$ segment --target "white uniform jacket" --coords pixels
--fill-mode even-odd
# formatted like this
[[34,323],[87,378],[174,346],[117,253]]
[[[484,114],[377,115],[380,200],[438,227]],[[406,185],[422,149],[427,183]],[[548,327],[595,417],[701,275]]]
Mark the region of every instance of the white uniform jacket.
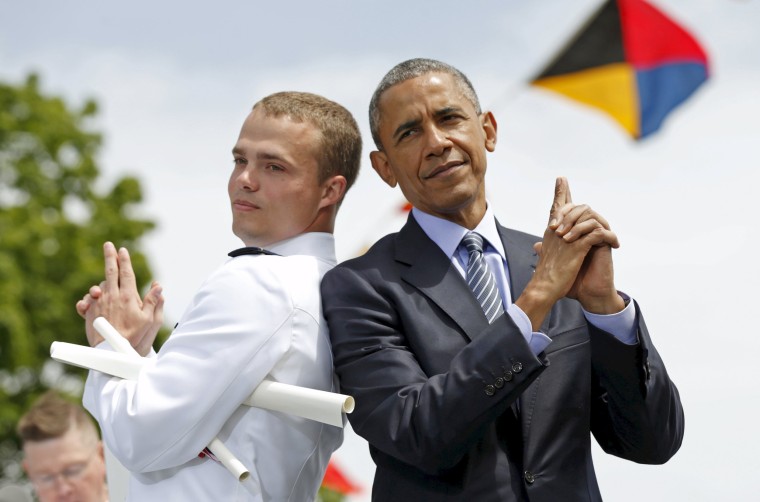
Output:
[[[130,470],[129,501],[308,501],[314,498],[331,455],[342,441],[342,429],[289,415],[240,405],[263,379],[337,392],[327,327],[321,313],[319,286],[322,275],[336,264],[333,235],[324,233],[307,233],[269,247],[277,255],[245,255],[230,259],[205,281],[164,346],[142,371],[137,381],[126,381],[91,370],[85,388],[83,402],[100,424],[105,442],[119,460]],[[197,455],[217,435],[251,472],[251,482],[241,484],[220,463]],[[98,347],[109,350],[107,342]]]

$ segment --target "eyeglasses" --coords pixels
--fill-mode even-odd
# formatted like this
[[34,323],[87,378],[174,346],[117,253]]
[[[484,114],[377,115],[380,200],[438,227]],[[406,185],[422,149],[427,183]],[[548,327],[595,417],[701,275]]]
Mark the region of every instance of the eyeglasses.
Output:
[[82,462],[78,462],[70,465],[57,473],[42,475],[29,478],[36,489],[48,489],[53,487],[59,477],[69,482],[75,481],[82,477],[87,468],[93,456],[89,456],[88,459]]

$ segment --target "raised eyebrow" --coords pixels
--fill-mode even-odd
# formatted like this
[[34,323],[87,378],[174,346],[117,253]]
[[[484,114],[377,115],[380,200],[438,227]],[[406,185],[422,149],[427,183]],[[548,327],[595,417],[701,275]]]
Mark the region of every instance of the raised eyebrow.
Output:
[[453,106],[449,106],[435,111],[434,114],[435,117],[438,118],[454,113],[463,113],[463,110],[461,108]]
[[242,149],[236,146],[234,148],[233,146],[232,153],[233,155],[237,155],[244,156],[244,153]]

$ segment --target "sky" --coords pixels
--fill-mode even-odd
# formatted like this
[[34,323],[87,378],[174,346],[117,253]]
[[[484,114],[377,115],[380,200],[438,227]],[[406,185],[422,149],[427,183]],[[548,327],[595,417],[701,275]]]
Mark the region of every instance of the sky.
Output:
[[[251,105],[266,94],[282,90],[318,92],[345,105],[359,121],[365,141],[361,175],[343,203],[336,230],[338,260],[353,257],[381,236],[402,226],[401,193],[384,185],[369,165],[370,140],[366,112],[372,90],[390,67],[413,56],[441,59],[463,70],[473,81],[483,106],[493,111],[499,125],[497,149],[488,159],[488,198],[502,224],[536,234],[543,233],[556,176],[568,177],[575,201],[587,203],[606,217],[621,240],[621,248],[615,252],[616,285],[639,301],[655,344],[680,392],[686,413],[686,435],[680,452],[664,466],[640,466],[593,450],[597,474],[604,498],[615,501],[746,500],[754,495],[760,437],[754,425],[760,412],[760,391],[753,377],[760,341],[750,321],[759,274],[754,209],[760,178],[760,2],[756,0],[650,0],[699,38],[710,58],[711,78],[691,98],[669,116],[660,132],[641,142],[633,142],[606,115],[525,84],[599,5],[599,0],[486,1],[364,2],[343,0],[259,2],[135,1],[118,3],[77,0],[62,2],[0,0],[0,80],[18,83],[32,70],[40,75],[42,88],[77,104],[94,97],[101,109],[92,126],[105,134],[100,160],[103,188],[125,174],[139,177],[146,193],[137,214],[155,220],[159,227],[143,241],[153,272],[164,288],[167,324],[174,324],[200,284],[241,243],[232,235],[226,183],[232,164],[231,149]],[[365,443],[349,429],[335,462],[365,490],[350,502],[368,501],[373,468]]]

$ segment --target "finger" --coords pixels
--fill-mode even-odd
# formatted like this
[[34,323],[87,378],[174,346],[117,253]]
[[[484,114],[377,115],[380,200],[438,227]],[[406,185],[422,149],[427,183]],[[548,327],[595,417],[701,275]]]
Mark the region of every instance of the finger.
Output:
[[584,245],[597,246],[607,245],[615,249],[620,247],[619,241],[616,234],[612,231],[604,228],[597,223],[596,228],[572,240],[576,241],[580,241],[584,243]]
[[160,295],[156,306],[154,310],[153,317],[153,324],[156,329],[159,329],[163,323],[163,316],[164,302],[165,304],[164,297]]
[[119,274],[120,288],[124,291],[130,293],[137,293],[137,288],[136,281],[129,253],[126,248],[123,247],[118,250]]
[[[606,230],[599,222],[593,219],[575,223],[572,227],[565,228],[566,232],[562,237],[565,242],[573,242],[587,234],[588,234],[597,230]],[[559,234],[559,227],[557,231]],[[564,225],[560,225],[561,228]]]
[[566,179],[563,177],[558,177],[555,182],[555,190],[554,197],[550,212],[549,226],[554,229],[558,223],[557,214],[560,208],[569,202],[569,186]]
[[533,248],[536,254],[540,255],[542,248],[542,242],[540,241],[533,244]]
[[80,317],[85,318],[87,310],[89,306],[89,305],[84,299],[78,301],[75,306],[77,312]]
[[162,286],[158,283],[154,281],[150,290],[146,294],[143,300],[143,304],[142,308],[143,312],[149,315],[149,316],[153,316],[159,304],[163,304],[162,290]]
[[93,285],[89,290],[89,294],[93,299],[97,299],[101,297],[102,295],[102,288],[105,284],[106,283],[102,281],[100,285]]
[[97,301],[88,293],[83,296],[83,298],[76,303],[76,308],[78,313],[83,316],[87,311],[92,304]]
[[611,230],[608,221],[599,214],[586,205],[573,206],[569,205],[563,208],[560,212],[562,214],[558,219],[559,224],[556,230],[557,235],[565,237],[572,232],[577,236],[587,232],[582,228],[589,228],[588,225],[581,226],[585,223],[592,222],[593,225],[598,225],[607,230]]
[[118,294],[119,282],[119,276],[117,252],[115,247],[112,242],[107,242],[103,245],[105,269],[105,284],[101,283],[101,286],[106,294]]
[[556,215],[557,223],[556,231],[558,235],[563,235],[566,233],[575,225],[580,221],[592,219],[593,214],[588,205],[580,205],[576,206],[571,203],[563,206],[558,210]]

